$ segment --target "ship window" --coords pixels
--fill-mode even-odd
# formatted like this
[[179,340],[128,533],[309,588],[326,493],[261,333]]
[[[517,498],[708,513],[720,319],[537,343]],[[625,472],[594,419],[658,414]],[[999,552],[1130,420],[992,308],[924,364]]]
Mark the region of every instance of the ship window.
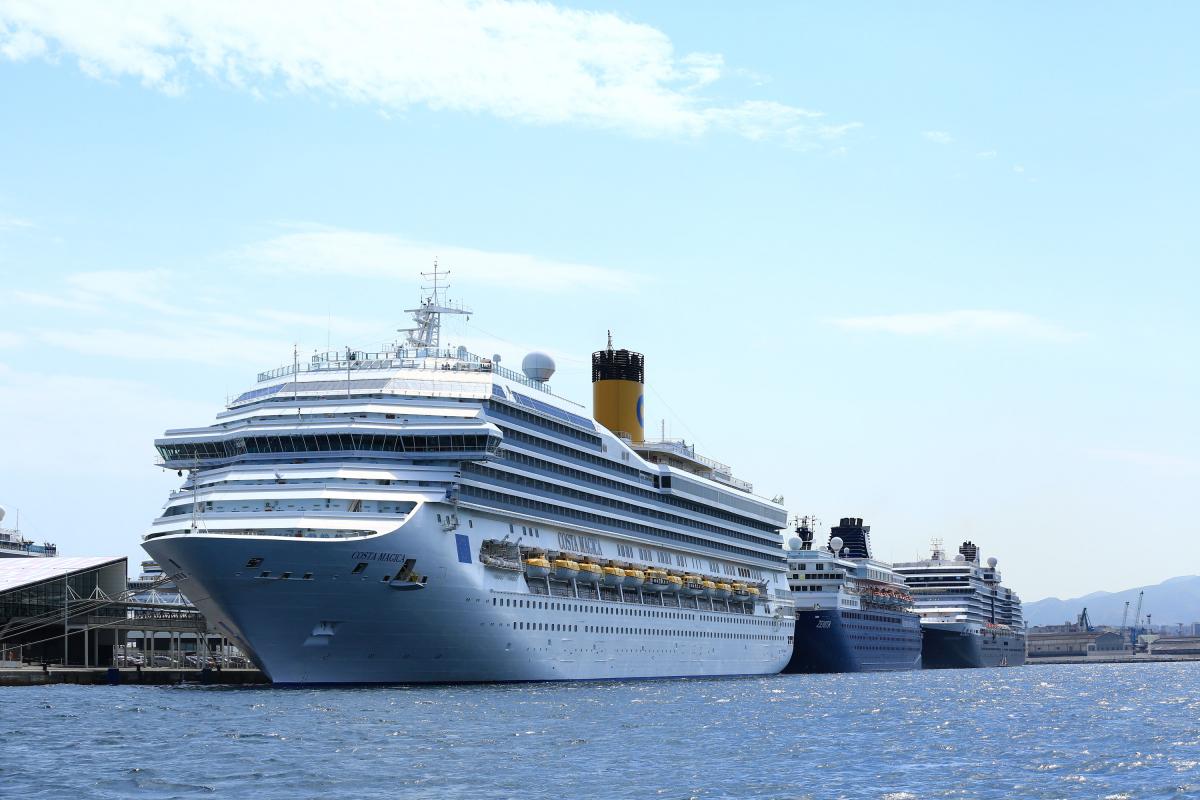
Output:
[[352,574],[357,574],[361,573],[365,570],[368,565],[368,562],[358,562],[352,571]]
[[281,579],[288,579],[291,577],[292,573],[290,572],[285,572],[280,575]]

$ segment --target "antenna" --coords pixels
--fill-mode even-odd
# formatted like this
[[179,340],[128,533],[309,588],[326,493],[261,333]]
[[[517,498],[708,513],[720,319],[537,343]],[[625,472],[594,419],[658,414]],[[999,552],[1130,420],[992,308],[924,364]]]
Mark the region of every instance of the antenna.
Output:
[[612,332],[610,328],[607,332],[607,349],[611,351],[613,348]]
[[441,271],[435,258],[432,272],[421,272],[421,276],[433,285],[422,285],[422,292],[430,292],[422,300],[418,308],[409,309],[405,312],[411,314],[416,327],[399,329],[398,332],[407,333],[406,345],[415,348],[430,348],[437,349],[440,345],[441,314],[463,315],[469,317],[470,311],[460,306],[451,305],[448,300],[443,301],[444,294],[449,288],[449,271]]

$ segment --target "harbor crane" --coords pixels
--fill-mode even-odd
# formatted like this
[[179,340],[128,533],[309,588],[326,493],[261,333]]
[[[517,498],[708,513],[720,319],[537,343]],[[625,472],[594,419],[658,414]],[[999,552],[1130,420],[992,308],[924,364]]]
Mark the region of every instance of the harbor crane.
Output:
[[1140,589],[1132,625],[1130,629],[1130,641],[1132,648],[1136,650],[1138,632],[1140,621],[1140,615],[1145,591]]

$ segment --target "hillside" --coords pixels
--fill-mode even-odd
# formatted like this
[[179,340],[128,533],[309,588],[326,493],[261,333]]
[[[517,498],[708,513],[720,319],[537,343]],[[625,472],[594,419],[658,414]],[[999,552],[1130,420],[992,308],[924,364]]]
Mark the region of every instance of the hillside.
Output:
[[1118,592],[1097,592],[1080,597],[1066,600],[1050,598],[1023,604],[1024,616],[1029,626],[1058,624],[1075,620],[1085,606],[1093,623],[1097,625],[1120,625],[1126,600],[1130,603],[1130,618],[1136,608],[1139,590],[1145,591],[1141,614],[1151,613],[1153,624],[1183,623],[1200,622],[1200,575],[1174,577],[1156,585],[1134,588]]

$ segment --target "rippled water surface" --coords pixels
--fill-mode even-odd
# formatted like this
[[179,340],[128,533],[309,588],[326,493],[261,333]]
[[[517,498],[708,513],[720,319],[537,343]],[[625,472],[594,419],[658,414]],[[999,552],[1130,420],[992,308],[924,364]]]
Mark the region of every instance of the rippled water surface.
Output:
[[659,798],[1115,798],[1200,797],[1200,663],[1182,664],[1047,666],[988,670],[616,683],[313,689],[61,686],[0,689],[0,796],[26,798],[227,797],[537,798],[600,797]]

